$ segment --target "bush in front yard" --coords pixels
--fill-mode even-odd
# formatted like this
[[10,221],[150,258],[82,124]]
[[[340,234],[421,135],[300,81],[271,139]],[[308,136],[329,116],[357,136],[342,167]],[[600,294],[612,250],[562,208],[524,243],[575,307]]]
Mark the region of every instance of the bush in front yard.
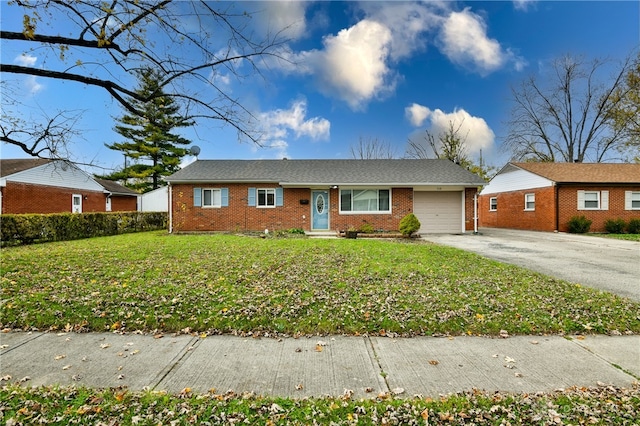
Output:
[[616,234],[623,234],[627,225],[625,221],[622,219],[608,219],[607,221],[606,219],[604,226],[607,233]]
[[589,231],[592,221],[588,219],[583,215],[581,216],[573,216],[568,222],[568,229],[570,233],[586,233]]
[[627,225],[627,232],[630,234],[640,234],[640,219],[630,219]]
[[421,225],[418,219],[412,212],[403,217],[400,222],[399,227],[400,232],[405,236],[411,236],[415,232],[419,230]]

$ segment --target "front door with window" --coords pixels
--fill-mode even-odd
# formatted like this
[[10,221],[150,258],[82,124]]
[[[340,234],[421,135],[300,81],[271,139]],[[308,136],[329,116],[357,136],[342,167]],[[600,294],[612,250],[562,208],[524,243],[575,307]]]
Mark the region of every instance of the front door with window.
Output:
[[312,230],[329,230],[329,191],[312,191]]
[[72,213],[82,213],[82,195],[78,194],[73,194],[72,197]]

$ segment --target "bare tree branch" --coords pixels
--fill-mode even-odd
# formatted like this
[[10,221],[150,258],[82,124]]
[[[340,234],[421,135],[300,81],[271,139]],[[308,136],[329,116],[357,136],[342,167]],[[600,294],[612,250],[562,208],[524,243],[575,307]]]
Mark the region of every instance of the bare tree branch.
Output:
[[531,77],[523,82],[518,88],[512,89],[513,103],[508,135],[503,146],[518,160],[581,162],[586,160],[598,162],[605,161],[613,155],[618,147],[625,143],[625,134],[612,128],[609,118],[618,101],[614,94],[619,93],[630,64],[629,57],[608,77],[602,76],[610,62],[596,59],[589,63],[577,58],[567,56],[555,60],[550,78],[542,76],[538,79]]
[[[224,87],[217,86],[210,76],[222,68],[226,74],[241,79],[250,74],[259,73],[263,64],[258,62],[269,57],[283,59],[279,53],[286,40],[281,37],[281,32],[266,35],[263,39],[257,39],[249,26],[251,14],[233,9],[243,7],[243,3],[215,4],[203,0],[186,2],[175,0],[111,0],[107,2],[52,0],[17,0],[5,7],[22,7],[25,18],[22,31],[5,27],[0,32],[0,39],[5,43],[19,43],[27,48],[47,47],[57,53],[61,60],[45,61],[46,67],[25,65],[0,64],[2,74],[25,75],[74,82],[104,90],[130,113],[141,116],[133,100],[145,102],[155,98],[158,94],[151,94],[144,99],[135,92],[132,82],[136,72],[144,67],[161,70],[161,86],[165,95],[179,102],[186,121],[194,118],[219,121],[235,129],[241,139],[261,144],[261,133],[253,126],[258,122],[251,112]],[[21,130],[33,135],[39,129],[6,129],[6,122],[3,142],[16,145],[26,152],[37,152],[14,136]],[[65,35],[47,33],[48,26],[38,24],[55,19],[59,25],[65,25]],[[88,57],[93,67],[86,67],[84,61]],[[23,126],[29,126],[27,122],[19,122]],[[40,125],[47,128],[46,120]]]

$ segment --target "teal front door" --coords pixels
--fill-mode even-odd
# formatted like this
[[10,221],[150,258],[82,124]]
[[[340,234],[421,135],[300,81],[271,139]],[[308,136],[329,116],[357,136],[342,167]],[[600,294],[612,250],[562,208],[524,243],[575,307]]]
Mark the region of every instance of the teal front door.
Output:
[[311,205],[312,213],[312,230],[329,230],[329,195],[328,191],[320,191],[312,191],[312,207]]

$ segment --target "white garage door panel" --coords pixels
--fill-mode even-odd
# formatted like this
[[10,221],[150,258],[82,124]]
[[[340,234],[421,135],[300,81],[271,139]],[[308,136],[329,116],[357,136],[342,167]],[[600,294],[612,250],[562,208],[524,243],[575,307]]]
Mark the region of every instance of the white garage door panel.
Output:
[[421,224],[420,233],[458,233],[462,232],[462,196],[461,192],[414,192],[414,212]]

